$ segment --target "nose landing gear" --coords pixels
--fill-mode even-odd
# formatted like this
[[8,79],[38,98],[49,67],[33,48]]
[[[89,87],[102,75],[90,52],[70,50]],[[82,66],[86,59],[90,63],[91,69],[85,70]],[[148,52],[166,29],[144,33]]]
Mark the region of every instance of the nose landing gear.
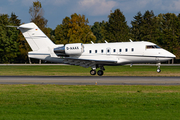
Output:
[[157,67],[157,72],[160,73],[161,71],[160,67],[161,63],[157,63],[158,69]]

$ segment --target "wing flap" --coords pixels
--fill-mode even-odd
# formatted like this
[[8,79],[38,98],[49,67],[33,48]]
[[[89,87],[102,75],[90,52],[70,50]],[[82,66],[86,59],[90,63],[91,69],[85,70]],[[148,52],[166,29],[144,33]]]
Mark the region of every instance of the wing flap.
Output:
[[66,64],[74,65],[81,66],[86,68],[94,66],[97,64],[114,64],[118,62],[116,61],[114,61],[110,60],[112,61],[106,60],[101,61],[103,60],[92,60],[86,59],[72,58],[64,58],[63,62]]

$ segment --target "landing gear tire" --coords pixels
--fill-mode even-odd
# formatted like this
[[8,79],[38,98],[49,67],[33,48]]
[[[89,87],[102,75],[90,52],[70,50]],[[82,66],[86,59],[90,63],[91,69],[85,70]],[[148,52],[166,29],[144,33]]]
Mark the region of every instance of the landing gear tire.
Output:
[[100,70],[96,73],[100,76],[101,76],[105,73],[101,70]]
[[161,71],[160,67],[159,69],[158,67],[157,72],[160,73]]
[[96,75],[96,70],[91,70],[90,73],[92,75]]

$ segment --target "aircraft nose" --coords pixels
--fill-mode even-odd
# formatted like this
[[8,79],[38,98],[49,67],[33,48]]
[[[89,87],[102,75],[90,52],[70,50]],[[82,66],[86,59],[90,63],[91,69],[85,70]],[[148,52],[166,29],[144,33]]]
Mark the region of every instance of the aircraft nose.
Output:
[[171,57],[173,58],[177,58],[176,57],[175,55],[171,53]]
[[170,58],[174,58],[177,57],[173,54],[167,51],[166,57]]

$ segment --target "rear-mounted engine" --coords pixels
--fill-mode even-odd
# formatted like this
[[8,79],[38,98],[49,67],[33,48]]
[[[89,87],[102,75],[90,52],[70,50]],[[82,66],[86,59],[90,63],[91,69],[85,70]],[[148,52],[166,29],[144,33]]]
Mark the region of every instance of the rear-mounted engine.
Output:
[[77,55],[81,55],[83,53],[84,49],[84,47],[82,43],[75,43],[73,44],[66,44],[65,46],[54,48],[54,51],[57,56],[62,56]]

